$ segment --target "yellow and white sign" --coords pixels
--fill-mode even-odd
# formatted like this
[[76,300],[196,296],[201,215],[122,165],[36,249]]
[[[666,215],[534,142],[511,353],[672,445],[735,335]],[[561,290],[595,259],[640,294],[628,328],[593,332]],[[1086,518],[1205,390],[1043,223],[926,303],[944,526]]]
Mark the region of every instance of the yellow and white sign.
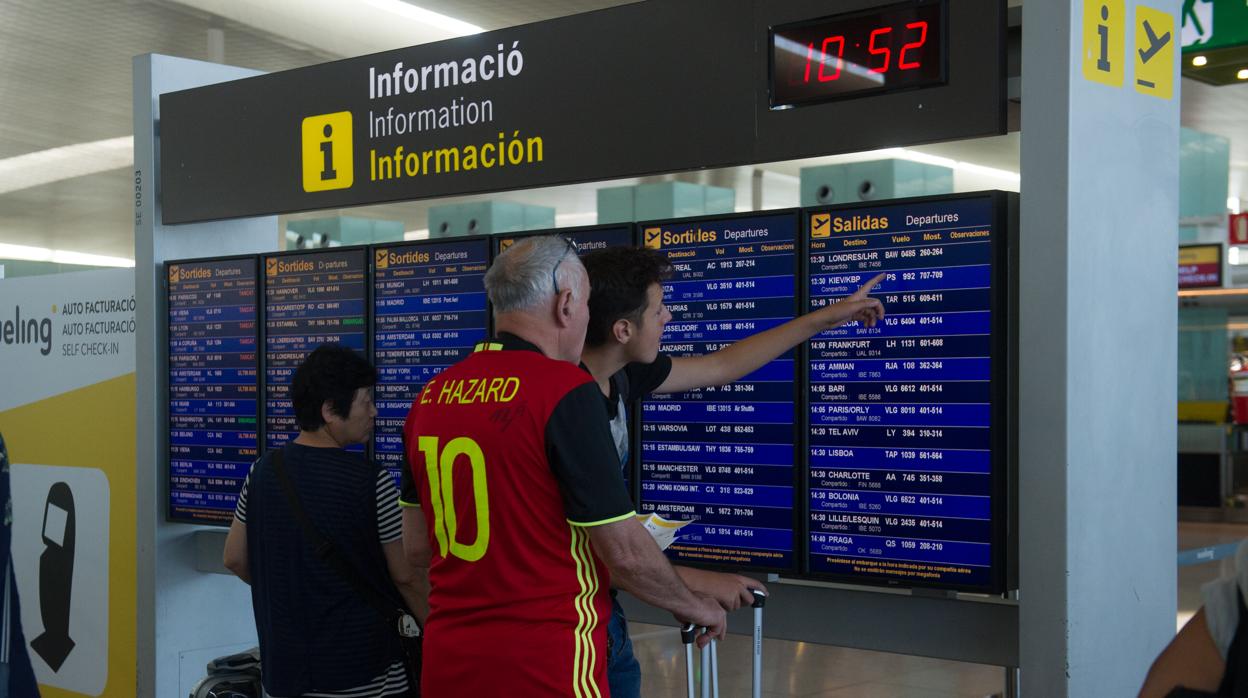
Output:
[[1125,66],[1125,33],[1127,18],[1123,0],[1085,0],[1083,15],[1082,73],[1087,80],[1114,87],[1122,87],[1124,78]]
[[[137,577],[136,548],[134,271],[118,269],[0,280],[0,341],[0,375],[0,426],[10,458],[13,502],[12,553],[28,650],[44,698],[102,696],[131,698],[136,692],[136,611]],[[5,334],[5,323],[12,323],[13,333]]]
[[1175,19],[1170,13],[1140,5],[1135,10],[1135,88],[1137,92],[1167,100],[1172,99],[1175,71]]

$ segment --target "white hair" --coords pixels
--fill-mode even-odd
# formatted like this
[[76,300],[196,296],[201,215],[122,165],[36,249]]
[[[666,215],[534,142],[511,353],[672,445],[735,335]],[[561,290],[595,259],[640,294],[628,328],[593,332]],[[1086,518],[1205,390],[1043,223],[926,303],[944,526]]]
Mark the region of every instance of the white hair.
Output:
[[554,235],[526,238],[511,246],[496,258],[484,278],[485,289],[496,313],[502,313],[533,309],[549,301],[556,291],[571,290],[574,299],[579,298],[580,285],[587,273],[574,248],[567,239]]

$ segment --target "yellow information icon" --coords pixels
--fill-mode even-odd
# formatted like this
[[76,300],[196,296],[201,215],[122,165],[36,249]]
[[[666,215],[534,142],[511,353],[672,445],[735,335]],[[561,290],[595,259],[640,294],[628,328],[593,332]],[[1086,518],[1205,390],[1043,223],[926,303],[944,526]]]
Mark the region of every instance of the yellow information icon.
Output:
[[1124,78],[1126,12],[1123,0],[1084,0],[1082,70],[1085,79],[1113,87],[1122,87]]
[[1135,24],[1135,90],[1143,94],[1167,100],[1172,99],[1175,68],[1175,21],[1172,14],[1140,5],[1136,7]]
[[643,237],[644,247],[648,249],[661,249],[662,245],[662,227],[650,227],[643,230]]
[[308,117],[303,120],[301,137],[302,149],[302,179],[304,192],[315,192],[350,188],[353,183],[353,153],[352,114],[347,111]]

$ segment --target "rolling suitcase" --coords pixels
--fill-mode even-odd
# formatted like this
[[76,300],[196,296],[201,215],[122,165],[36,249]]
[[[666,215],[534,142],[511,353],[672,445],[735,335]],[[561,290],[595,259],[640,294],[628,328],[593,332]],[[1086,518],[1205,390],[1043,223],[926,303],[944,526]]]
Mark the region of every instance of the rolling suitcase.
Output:
[[[762,656],[762,624],[766,595],[758,591],[754,591],[753,613],[752,672],[752,698],[761,698]],[[701,698],[719,698],[717,647],[717,642],[713,640],[701,649],[701,671],[700,692]],[[695,686],[694,643],[698,629],[692,623],[681,628],[681,639],[685,647],[686,667],[687,698],[696,698]]]
[[244,652],[217,658],[207,664],[207,676],[196,684],[190,694],[190,698],[262,698],[260,660],[258,648],[253,648]]

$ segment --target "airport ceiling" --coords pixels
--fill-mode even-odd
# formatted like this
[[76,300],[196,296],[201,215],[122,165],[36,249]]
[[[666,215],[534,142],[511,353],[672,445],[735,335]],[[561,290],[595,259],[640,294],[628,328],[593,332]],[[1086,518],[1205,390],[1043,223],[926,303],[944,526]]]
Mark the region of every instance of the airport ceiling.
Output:
[[[439,33],[403,32],[402,22],[332,22],[333,13],[347,8],[378,21],[384,14],[374,6],[392,0],[141,0],[0,0],[0,242],[133,258],[132,183],[129,153],[114,140],[132,134],[131,105],[132,56],[150,52],[225,63],[268,71],[278,71],[440,38]],[[1184,79],[1183,125],[1231,137],[1239,195],[1248,201],[1248,118],[1248,85],[1214,88]],[[623,4],[615,0],[419,0],[419,6],[489,30]],[[1018,140],[1016,134],[998,139],[923,147],[917,151],[1017,172]],[[595,204],[593,185],[506,194],[507,199],[556,206],[563,225],[592,223]],[[15,157],[99,140],[102,154],[54,158],[45,166],[16,168]],[[362,215],[403,218],[411,230],[424,227],[425,202],[370,209]],[[732,187],[750,179],[751,167],[685,176]],[[761,166],[777,177],[793,179],[795,164]]]

